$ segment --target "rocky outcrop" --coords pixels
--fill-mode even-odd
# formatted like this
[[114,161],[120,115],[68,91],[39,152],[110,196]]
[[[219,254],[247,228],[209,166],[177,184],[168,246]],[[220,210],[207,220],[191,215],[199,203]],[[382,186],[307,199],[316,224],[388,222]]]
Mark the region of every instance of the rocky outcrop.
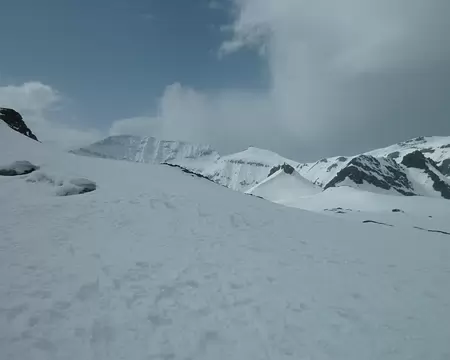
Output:
[[34,140],[38,141],[37,137],[33,133],[28,127],[25,123],[21,115],[16,111],[12,109],[8,108],[0,108],[0,119],[4,121],[9,127],[18,132]]
[[291,165],[284,163],[283,165],[279,165],[272,168],[269,173],[268,176],[269,177],[281,169],[287,174],[291,175],[294,173],[295,169]]
[[450,186],[449,182],[445,179],[438,166],[434,161],[430,159],[425,157],[421,151],[415,151],[405,156],[402,161],[402,165],[403,165],[409,168],[414,168],[419,169],[424,171],[432,181],[433,187],[434,190],[440,193],[442,197],[446,199],[450,199]]
[[39,169],[39,166],[34,165],[31,163],[27,161],[17,161],[5,166],[0,166],[0,176],[13,176],[24,175],[29,174]]
[[411,196],[415,195],[413,187],[407,176],[400,166],[394,160],[387,158],[381,158],[379,159],[369,155],[361,155],[352,159],[345,168],[342,169],[325,187],[325,189],[337,186],[347,180],[354,184],[361,185],[365,183],[384,190],[394,190],[402,195]]

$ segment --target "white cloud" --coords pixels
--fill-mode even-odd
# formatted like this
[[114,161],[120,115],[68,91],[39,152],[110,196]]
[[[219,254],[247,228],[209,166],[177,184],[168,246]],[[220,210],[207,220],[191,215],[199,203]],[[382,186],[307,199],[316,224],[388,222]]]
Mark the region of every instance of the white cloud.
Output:
[[[119,120],[113,123],[110,132],[113,135],[123,134],[156,136],[164,139],[181,140],[199,143],[210,143],[223,153],[252,146],[276,146],[278,132],[273,111],[269,98],[264,95],[234,90],[211,94],[203,93],[176,83],[167,87],[159,102],[157,115],[153,117],[141,117]],[[260,133],[271,134],[271,136],[262,138]]]
[[0,103],[4,105],[24,112],[41,113],[52,109],[61,99],[61,95],[56,90],[49,86],[38,82],[28,82],[18,86],[10,85],[0,87]]
[[234,151],[250,143],[268,147],[298,159],[307,159],[337,153],[351,153],[425,134],[443,134],[450,132],[450,106],[445,94],[450,91],[450,23],[447,18],[450,8],[449,0],[341,0],[233,0],[235,21],[223,31],[232,35],[222,45],[219,52],[222,57],[244,47],[264,49],[262,60],[267,61],[272,83],[266,93],[244,93],[232,89],[218,93],[203,93],[178,85],[169,86],[162,97],[157,118],[161,125],[161,134],[167,138],[181,138],[192,141],[208,142],[225,151]]
[[21,113],[26,123],[41,141],[51,143],[65,149],[82,146],[93,142],[101,138],[100,132],[96,130],[86,129],[81,129],[76,126],[70,125],[60,120],[54,120],[64,118],[68,115],[64,113],[63,100],[63,96],[55,89],[48,85],[43,84],[39,82],[27,82],[20,85],[12,85],[0,86],[0,107],[7,107],[12,108]]
[[151,117],[142,116],[138,117],[129,118],[118,120],[113,122],[109,131],[109,135],[113,136],[120,135],[150,136],[161,138],[161,124],[159,119]]

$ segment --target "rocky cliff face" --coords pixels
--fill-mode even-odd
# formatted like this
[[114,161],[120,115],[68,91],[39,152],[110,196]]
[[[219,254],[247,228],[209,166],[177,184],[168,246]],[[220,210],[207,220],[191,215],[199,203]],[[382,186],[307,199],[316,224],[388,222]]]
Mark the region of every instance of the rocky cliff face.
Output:
[[388,191],[393,190],[400,194],[410,196],[415,195],[414,188],[403,168],[393,160],[389,158],[378,158],[368,155],[361,155],[352,159],[325,187],[325,189],[341,185],[348,185],[358,187],[362,185],[373,187]]
[[122,135],[120,136],[112,136],[86,147],[71,152],[81,155],[106,158],[132,161],[144,163],[173,163],[183,165],[184,162],[190,162],[202,160],[214,162],[219,156],[209,145],[194,144],[178,141],[167,141],[161,140],[151,137],[140,137],[134,136]]
[[437,192],[441,194],[442,197],[446,199],[450,199],[450,181],[442,173],[440,167],[432,160],[425,157],[423,153],[419,151],[415,151],[404,156],[401,164],[410,169],[416,169],[422,173],[422,175],[428,178],[428,183],[431,183],[432,188]]
[[0,119],[4,121],[9,127],[18,132],[34,140],[38,141],[37,137],[33,133],[28,127],[25,123],[21,115],[16,111],[12,109],[8,108],[0,108]]

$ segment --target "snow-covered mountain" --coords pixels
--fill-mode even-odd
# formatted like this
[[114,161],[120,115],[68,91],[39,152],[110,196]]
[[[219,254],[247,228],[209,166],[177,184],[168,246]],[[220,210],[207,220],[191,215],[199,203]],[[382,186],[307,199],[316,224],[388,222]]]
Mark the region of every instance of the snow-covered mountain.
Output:
[[270,151],[253,147],[251,147],[246,150],[241,152],[221,157],[213,163],[203,163],[201,167],[195,169],[211,179],[217,183],[235,190],[241,191],[245,191],[256,185],[267,178],[272,168],[281,164],[286,163],[296,165],[296,163]]
[[[398,163],[401,163],[404,156],[418,150],[436,163],[440,170],[445,176],[450,177],[450,137],[436,137],[420,137],[393,145],[388,147],[374,150],[367,152],[361,155],[368,155],[377,158],[389,158],[394,160]],[[343,169],[357,156],[341,156],[322,159],[316,162],[300,164],[297,168],[301,175],[319,185],[324,187]]]
[[[348,157],[341,156],[323,159],[313,163],[299,163],[267,150],[251,147],[244,151],[222,157],[209,146],[191,144],[183,142],[159,141],[153,138],[143,138],[128,136],[121,136],[108,138],[87,148],[80,149],[75,153],[80,154],[141,162],[156,163],[160,162],[174,164],[186,170],[203,176],[219,184],[238,191],[246,192],[267,179],[271,169],[285,163],[291,165],[304,178],[324,189],[336,186],[350,186],[380,193],[391,193],[405,195],[419,195],[448,198],[446,189],[450,183],[446,175],[450,176],[450,137],[421,137],[384,148],[371,151],[364,154]],[[412,169],[402,163],[404,157],[417,151],[421,152],[435,164],[430,171],[422,169]]]
[[167,141],[161,140],[151,137],[141,137],[135,136],[122,135],[118,136],[112,136],[86,147],[76,150],[71,151],[76,154],[97,157],[147,163],[163,163],[163,162],[180,164],[184,162],[205,161],[213,162],[220,157],[209,145],[194,144],[177,141]]
[[414,185],[415,193],[422,195],[436,197],[442,197],[446,199],[450,199],[450,178],[444,176],[439,166],[431,159],[424,156],[423,152],[417,150],[403,156],[401,164],[407,168],[409,177],[411,178]]
[[[330,188],[315,195],[300,198],[287,205],[311,209],[306,211],[273,204],[190,176],[170,167],[86,157],[61,152],[21,135],[0,122],[0,168],[6,171],[0,177],[0,358],[11,360],[88,359],[105,360],[134,359],[177,360],[341,359],[350,360],[373,359],[445,359],[449,355],[450,250],[448,217],[450,202],[430,198],[381,195],[347,187]],[[289,178],[274,173],[267,184]]]

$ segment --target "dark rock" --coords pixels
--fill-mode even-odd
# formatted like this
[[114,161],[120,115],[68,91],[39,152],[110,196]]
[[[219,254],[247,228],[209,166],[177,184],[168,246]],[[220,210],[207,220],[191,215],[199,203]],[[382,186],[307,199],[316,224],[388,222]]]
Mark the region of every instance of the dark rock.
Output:
[[392,209],[392,212],[397,213],[403,213],[405,212],[400,209]]
[[448,144],[440,146],[441,150],[442,149],[450,148],[450,144]]
[[0,169],[0,176],[15,176],[28,174],[33,172],[38,169],[39,169],[39,166],[34,165],[27,161],[17,161],[15,162],[10,164],[6,166],[1,166]]
[[24,121],[21,115],[16,111],[12,109],[6,108],[0,108],[0,119],[4,121],[9,127],[18,132],[34,140],[38,141],[37,137],[33,133],[27,126]]
[[258,167],[268,167],[270,166],[259,162],[249,161],[245,161],[241,159],[231,159],[227,161],[234,164],[245,165],[250,165]]
[[337,160],[341,162],[343,162],[347,161],[347,158],[342,156],[340,157],[338,157]]
[[399,165],[393,159],[382,159],[383,165],[378,158],[368,155],[360,155],[360,156],[353,158],[345,168],[338,172],[338,174],[325,186],[324,190],[336,186],[347,178],[360,185],[366,182],[372,185],[385,190],[393,189],[401,194],[408,196],[414,196],[413,186],[405,173]]
[[271,169],[268,176],[269,177],[281,169],[287,174],[291,175],[293,174],[295,170],[291,165],[285,163],[282,165],[276,166]]
[[327,172],[329,172],[333,169],[337,167],[338,165],[339,164],[335,163],[331,165],[327,168]]
[[201,178],[215,183],[213,180],[201,174],[197,173],[194,172],[179,165],[168,163],[161,163],[161,165],[164,165],[180,169],[185,173],[195,177]]
[[425,170],[428,169],[427,162],[426,164],[427,160],[426,157],[419,151],[417,150],[404,156],[403,161],[402,159],[402,164],[409,168],[414,168],[421,169]]
[[450,233],[445,231],[429,229],[425,229],[420,227],[414,226],[414,228],[419,230],[426,231],[432,233],[438,233],[446,235],[449,235],[450,237]]
[[387,155],[388,158],[392,159],[396,159],[400,156],[400,152],[398,151],[394,151],[396,152],[393,152]]
[[393,225],[388,224],[381,222],[379,222],[371,220],[366,220],[362,222],[365,224],[370,223],[377,224],[390,227],[393,227]]

